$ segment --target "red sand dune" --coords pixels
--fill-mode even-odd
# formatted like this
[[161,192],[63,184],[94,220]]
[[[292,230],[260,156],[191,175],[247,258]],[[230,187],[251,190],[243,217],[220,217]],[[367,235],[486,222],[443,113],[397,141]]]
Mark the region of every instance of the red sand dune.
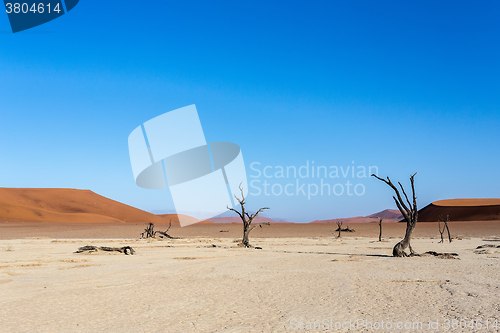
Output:
[[115,222],[165,223],[164,218],[118,202],[99,195],[89,190],[66,189],[6,188],[0,188],[0,222],[97,222],[101,223],[108,222]]
[[483,221],[500,220],[500,199],[451,199],[449,200],[442,200],[434,202],[423,208],[419,212],[418,218],[419,222],[436,222],[441,218],[445,218],[448,214],[451,221]]

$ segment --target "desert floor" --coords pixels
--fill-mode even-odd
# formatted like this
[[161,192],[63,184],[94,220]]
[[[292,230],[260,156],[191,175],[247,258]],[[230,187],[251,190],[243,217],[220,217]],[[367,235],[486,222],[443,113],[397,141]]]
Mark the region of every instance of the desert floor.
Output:
[[[192,237],[173,240],[24,238],[0,240],[0,332],[294,332],[344,331],[413,332],[470,332],[470,321],[474,320],[479,332],[495,332],[494,319],[500,320],[500,248],[489,248],[479,253],[475,247],[485,244],[500,245],[500,239],[491,235],[480,238],[463,238],[441,244],[435,239],[417,237],[411,245],[417,251],[457,252],[460,260],[430,257],[393,258],[390,251],[399,238],[388,238],[381,242],[369,237],[353,237],[349,235],[338,239],[330,236],[312,237],[251,238],[252,243],[262,249],[246,249],[235,247],[234,237]],[[76,249],[84,245],[111,246],[131,246],[137,251],[135,256],[111,253],[75,254]]]

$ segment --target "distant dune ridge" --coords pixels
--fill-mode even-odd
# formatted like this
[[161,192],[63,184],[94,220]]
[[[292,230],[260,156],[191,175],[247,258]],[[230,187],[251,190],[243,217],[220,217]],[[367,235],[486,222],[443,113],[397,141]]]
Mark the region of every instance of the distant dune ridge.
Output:
[[[217,217],[208,219],[208,221],[215,223],[242,223],[240,218],[239,216],[236,216],[232,217]],[[272,223],[285,223],[280,221],[275,221],[272,219],[265,217],[257,216],[254,220],[255,223],[269,222]]]
[[387,209],[380,212],[366,216],[362,216],[347,218],[343,218],[323,220],[316,220],[309,223],[334,223],[338,222],[349,223],[363,223],[378,222],[379,218],[383,218],[385,222],[397,222],[403,218],[399,210]]
[[[113,200],[97,194],[89,190],[45,188],[0,188],[0,222],[61,222],[84,223],[146,223],[151,222],[161,224],[172,222],[173,227],[179,224],[177,214],[170,214],[156,215]],[[433,202],[419,211],[419,222],[436,222],[440,216],[445,217],[449,215],[451,221],[479,221],[500,220],[500,199],[454,199]],[[335,223],[341,221],[345,223],[363,223],[378,222],[379,218],[384,218],[384,222],[397,222],[403,219],[398,210],[387,209],[371,215],[337,219],[317,220],[309,223]],[[239,217],[218,217],[201,222],[210,224],[227,223],[241,223]],[[272,219],[264,217],[257,217],[255,222],[267,222],[276,223]]]
[[[176,226],[180,226],[179,220],[178,218],[178,214],[158,214],[160,215],[155,215],[162,218],[161,224],[162,223],[167,223],[171,222],[173,226],[176,225]],[[198,223],[207,224],[211,224],[214,222],[208,221],[201,221],[193,217],[187,215],[179,214],[185,218],[185,221],[189,221],[189,224]]]

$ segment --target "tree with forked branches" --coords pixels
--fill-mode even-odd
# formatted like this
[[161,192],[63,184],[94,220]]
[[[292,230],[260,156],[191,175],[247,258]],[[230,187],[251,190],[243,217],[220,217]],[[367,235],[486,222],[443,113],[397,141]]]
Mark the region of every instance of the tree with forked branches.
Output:
[[241,208],[241,212],[233,208],[227,207],[229,211],[230,210],[238,214],[241,219],[243,223],[243,235],[242,242],[237,245],[248,248],[253,247],[249,242],[249,233],[253,230],[258,226],[262,228],[262,225],[270,225],[270,222],[262,222],[252,226],[251,225],[254,220],[262,211],[270,208],[266,207],[260,208],[257,212],[253,214],[249,214],[245,209],[245,203],[246,205],[243,189],[240,184],[239,188],[241,192],[241,199],[234,195],[235,198],[238,202]]
[[394,191],[396,195],[393,198],[398,208],[402,214],[407,224],[405,238],[396,244],[393,249],[393,257],[405,257],[409,255],[405,252],[406,248],[409,248],[410,252],[409,256],[413,256],[418,255],[413,250],[410,244],[411,236],[418,220],[418,214],[415,190],[414,185],[414,178],[417,173],[414,173],[410,178],[412,193],[412,201],[411,203],[401,183],[398,182],[400,188],[404,196],[405,200],[402,198],[398,189],[391,181],[389,177],[386,179],[381,178],[374,174],[370,175],[382,181],[391,187]]
[[335,231],[338,231],[338,235],[337,238],[340,238],[341,236],[342,227],[343,221],[338,221],[340,222],[336,222],[338,227]]
[[[449,217],[449,215],[448,214],[446,220],[441,216],[439,216],[438,222],[438,226],[441,237],[441,241],[438,243],[444,243],[443,234],[446,228],[448,234],[448,238],[450,243],[452,242],[452,239],[448,225],[448,222],[450,222]],[[445,224],[441,230],[441,224],[440,226],[441,221]]]

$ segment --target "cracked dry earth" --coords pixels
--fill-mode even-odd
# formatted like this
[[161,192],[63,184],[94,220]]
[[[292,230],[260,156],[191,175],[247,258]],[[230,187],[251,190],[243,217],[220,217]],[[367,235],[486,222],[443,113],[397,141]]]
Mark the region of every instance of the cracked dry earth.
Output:
[[[454,331],[496,332],[494,327],[484,328],[486,321],[500,320],[500,248],[489,247],[488,251],[478,252],[476,248],[489,242],[478,239],[455,240],[451,243],[439,244],[437,239],[415,239],[411,245],[416,251],[457,252],[460,259],[444,259],[432,257],[394,258],[390,256],[397,238],[378,243],[374,238],[306,238],[250,239],[263,250],[237,248],[231,239],[199,238],[171,240],[70,240],[28,239],[0,241],[0,332],[274,332],[367,331],[430,332],[445,331],[446,321],[481,320],[483,327],[479,330],[468,327]],[[85,245],[121,247],[132,246],[136,251],[136,256],[113,253],[75,254],[78,247]],[[428,327],[430,321],[439,325],[437,329]],[[393,329],[386,329],[389,322]]]

